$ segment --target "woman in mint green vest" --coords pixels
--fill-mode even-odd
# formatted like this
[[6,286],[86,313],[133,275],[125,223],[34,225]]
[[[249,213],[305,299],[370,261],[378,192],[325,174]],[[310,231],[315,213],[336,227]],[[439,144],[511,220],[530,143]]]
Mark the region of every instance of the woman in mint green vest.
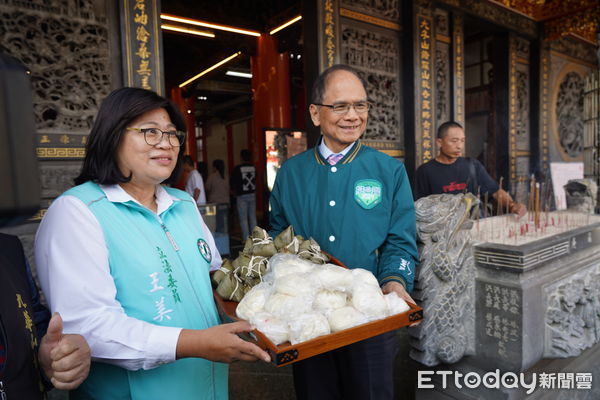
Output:
[[103,102],[88,139],[83,167],[74,187],[55,200],[44,217],[36,237],[36,262],[41,283],[51,309],[60,312],[64,321],[64,331],[82,333],[90,344],[93,362],[88,378],[71,397],[77,399],[227,399],[227,363],[237,360],[269,360],[269,356],[258,347],[239,338],[236,333],[251,331],[252,327],[246,322],[220,325],[210,286],[209,269],[219,267],[221,258],[192,198],[184,192],[160,185],[175,180],[180,170],[185,141],[185,128],[182,116],[173,104],[153,92],[137,88],[122,88],[111,93]]

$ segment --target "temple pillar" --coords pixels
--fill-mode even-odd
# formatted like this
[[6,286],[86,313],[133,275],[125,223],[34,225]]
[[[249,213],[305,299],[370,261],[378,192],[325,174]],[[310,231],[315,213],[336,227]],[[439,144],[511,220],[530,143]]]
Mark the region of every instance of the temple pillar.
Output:
[[266,154],[264,128],[291,128],[290,82],[289,71],[289,57],[287,53],[278,53],[276,39],[272,36],[264,34],[257,39],[257,54],[251,58],[253,101],[253,132],[249,146],[254,158],[253,159],[256,169],[256,195],[257,217],[259,225],[264,226],[268,223],[265,219],[268,199],[266,192],[266,175],[265,166]]

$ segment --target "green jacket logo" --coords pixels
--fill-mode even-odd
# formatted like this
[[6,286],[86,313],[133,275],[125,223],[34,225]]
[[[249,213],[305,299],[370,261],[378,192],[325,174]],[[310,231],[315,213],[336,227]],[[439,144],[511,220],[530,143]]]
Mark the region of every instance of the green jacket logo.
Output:
[[354,186],[354,197],[358,204],[365,209],[372,209],[381,202],[382,196],[382,185],[379,181],[371,179],[366,179],[357,181]]

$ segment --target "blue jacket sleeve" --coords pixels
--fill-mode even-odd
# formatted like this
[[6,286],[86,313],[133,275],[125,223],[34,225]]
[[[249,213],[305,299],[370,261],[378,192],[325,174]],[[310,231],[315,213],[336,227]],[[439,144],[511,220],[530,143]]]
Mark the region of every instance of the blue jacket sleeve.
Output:
[[379,250],[380,254],[378,269],[378,279],[381,284],[391,281],[397,281],[404,285],[408,292],[412,291],[416,267],[418,263],[418,252],[416,242],[416,220],[414,203],[410,186],[404,166],[400,163],[400,167],[395,170],[395,188],[392,203],[390,226],[386,240]]

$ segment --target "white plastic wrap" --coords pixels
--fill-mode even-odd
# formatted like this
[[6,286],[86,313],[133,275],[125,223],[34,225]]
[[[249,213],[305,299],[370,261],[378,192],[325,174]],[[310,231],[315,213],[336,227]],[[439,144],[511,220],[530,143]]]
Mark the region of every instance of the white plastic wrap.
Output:
[[326,290],[320,290],[316,295],[313,305],[313,309],[323,312],[327,315],[334,310],[345,306],[347,302],[347,294],[343,292],[338,291]]
[[355,285],[368,285],[372,286],[379,287],[378,279],[369,271],[365,269],[360,268],[356,268],[351,270],[354,280]]
[[352,288],[354,280],[351,270],[332,264],[323,264],[325,265],[315,267],[311,273],[311,277],[319,288],[341,291],[350,291]]
[[308,273],[317,265],[309,261],[302,259],[296,255],[283,253],[278,253],[271,257],[269,261],[269,272],[270,278],[265,278],[268,280],[277,280],[281,277],[295,273]]
[[269,283],[262,282],[251,289],[243,298],[239,303],[236,309],[236,315],[240,318],[249,321],[255,314],[264,310],[264,306],[267,299],[270,295],[272,291],[272,287]]
[[383,296],[385,299],[388,306],[389,315],[393,315],[402,313],[408,311],[410,307],[405,300],[401,298],[395,292],[391,292]]
[[352,294],[352,306],[364,314],[370,322],[371,321],[384,318],[388,316],[388,307],[382,292],[380,288],[367,284],[363,284],[359,285],[355,285]]
[[336,332],[346,329],[368,322],[366,316],[354,308],[355,307],[347,306],[332,311],[328,319],[331,331]]
[[331,333],[329,324],[327,319],[323,314],[316,312],[311,312],[298,315],[289,322],[290,334],[290,340],[291,344],[296,344],[324,335]]
[[264,311],[256,313],[250,320],[250,323],[256,327],[259,331],[269,338],[276,346],[289,340],[289,328],[287,322],[284,321]]
[[297,315],[311,311],[313,298],[308,299],[300,297],[292,296],[280,293],[273,293],[267,300],[265,303],[264,310],[279,318],[286,320],[295,318]]
[[307,298],[311,302],[316,292],[316,289],[314,285],[311,281],[308,274],[302,273],[294,273],[292,274],[288,274],[282,277],[277,278],[273,284],[273,288],[275,292],[291,296]]

